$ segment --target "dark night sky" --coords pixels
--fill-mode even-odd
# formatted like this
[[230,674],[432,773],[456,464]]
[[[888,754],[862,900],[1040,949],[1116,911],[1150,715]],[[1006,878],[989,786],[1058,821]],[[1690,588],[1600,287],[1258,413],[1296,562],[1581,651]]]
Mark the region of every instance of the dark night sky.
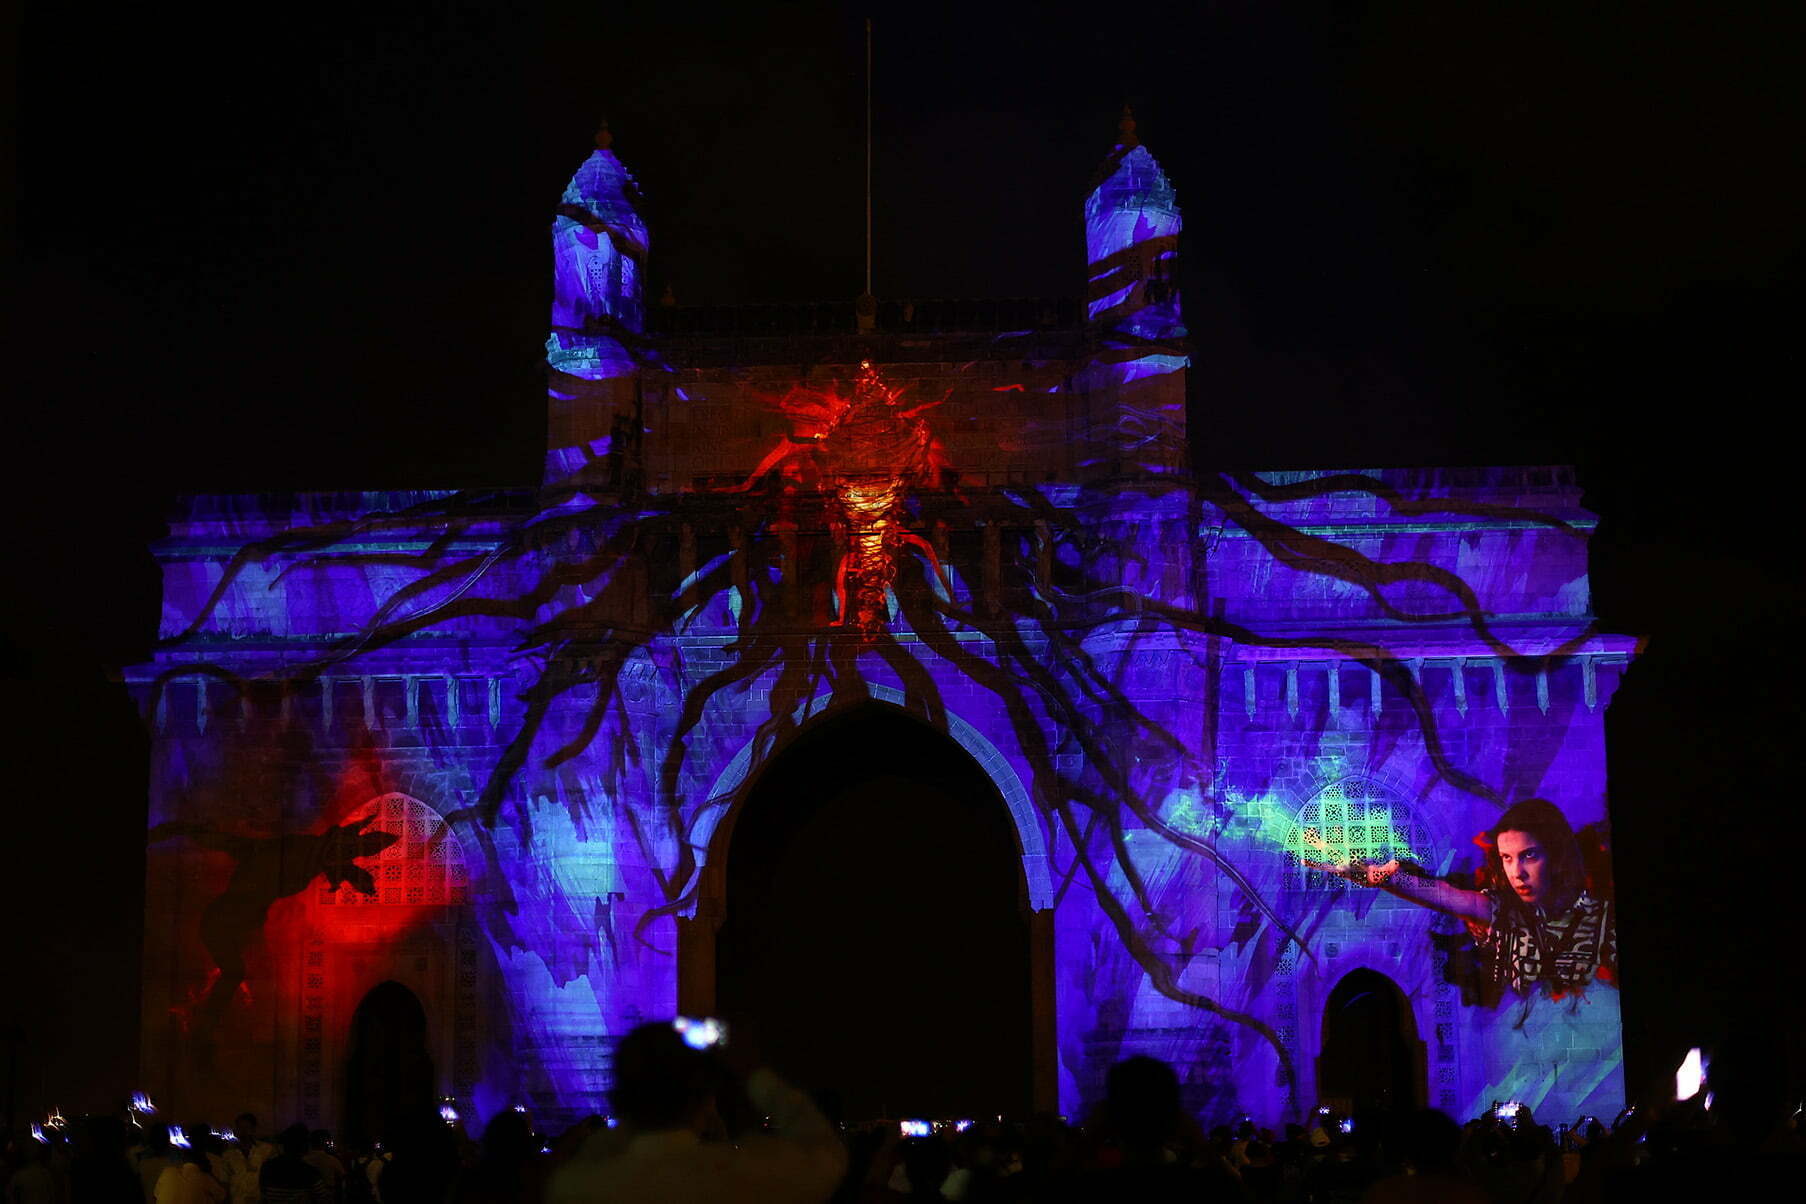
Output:
[[[1192,432],[1202,466],[1575,463],[1602,525],[1594,546],[1595,603],[1607,627],[1651,638],[1609,720],[1632,1084],[1644,1083],[1744,1011],[1801,1018],[1781,979],[1796,895],[1789,787],[1801,725],[1791,641],[1801,613],[1789,443],[1776,416],[1798,404],[1803,9],[1779,6],[1244,2],[1080,9],[877,6],[877,292],[882,296],[1027,296],[1077,292],[1083,268],[1079,203],[1125,98],[1178,190],[1187,221],[1186,309],[1195,338]],[[3,661],[13,829],[0,870],[17,898],[3,964],[25,971],[0,1014],[74,1078],[109,1077],[130,1055],[145,746],[109,673],[144,654],[155,629],[155,575],[145,550],[173,491],[532,482],[541,450],[549,214],[603,112],[648,197],[654,297],[668,284],[684,303],[848,299],[861,288],[859,7],[662,6],[417,3],[184,12],[180,6],[30,5],[14,29],[19,101],[11,219],[17,299],[9,444],[17,450]]]

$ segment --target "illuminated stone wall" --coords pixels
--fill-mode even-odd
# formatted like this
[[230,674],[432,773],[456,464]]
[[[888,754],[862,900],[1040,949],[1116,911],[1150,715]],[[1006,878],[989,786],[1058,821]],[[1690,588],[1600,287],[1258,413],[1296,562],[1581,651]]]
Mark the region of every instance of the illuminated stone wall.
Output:
[[1456,916],[1307,867],[1309,861],[1404,861],[1413,876],[1505,899],[1481,839],[1515,802],[1550,799],[1576,835],[1590,900],[1611,899],[1602,716],[1632,647],[1592,629],[1580,489],[1561,468],[1191,475],[1183,457],[1185,352],[1173,263],[1180,220],[1173,189],[1128,129],[1087,204],[1089,322],[1064,329],[647,337],[638,288],[647,245],[623,167],[601,146],[574,179],[558,211],[547,483],[536,491],[191,498],[162,545],[165,647],[133,676],[154,731],[145,1085],[160,1098],[330,1122],[341,1114],[346,1033],[358,1001],[379,982],[399,980],[423,999],[441,1086],[485,1114],[518,1101],[557,1121],[603,1110],[613,1040],[707,989],[708,932],[719,920],[720,824],[772,758],[813,718],[861,703],[898,706],[959,742],[996,785],[1019,834],[1024,897],[1048,938],[1052,1034],[1039,1051],[1040,1102],[1076,1115],[1112,1061],[1142,1051],[1173,1061],[1200,1115],[1295,1119],[1317,1102],[1325,1002],[1351,969],[1375,969],[1398,986],[1422,1044],[1427,1102],[1466,1116],[1495,1097],[1529,1101],[1545,1119],[1615,1111],[1622,1096],[1614,952],[1598,950],[1581,984],[1537,976],[1502,994],[1488,984],[1500,961]]

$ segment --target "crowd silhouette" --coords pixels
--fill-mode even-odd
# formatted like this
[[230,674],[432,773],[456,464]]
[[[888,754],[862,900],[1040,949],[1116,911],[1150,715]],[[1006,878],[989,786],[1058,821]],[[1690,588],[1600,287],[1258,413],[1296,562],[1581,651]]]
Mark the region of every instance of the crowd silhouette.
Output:
[[164,1122],[141,1097],[118,1113],[49,1119],[9,1138],[0,1170],[7,1204],[598,1204],[615,1201],[804,1204],[862,1204],[930,1200],[1025,1204],[1107,1201],[1227,1201],[1248,1204],[1594,1202],[1794,1198],[1801,1188],[1806,1148],[1783,1068],[1759,1047],[1726,1046],[1712,1066],[1711,1088],[1687,1100],[1629,1109],[1609,1121],[1585,1116],[1550,1126],[1519,1105],[1495,1106],[1463,1124],[1436,1110],[1344,1116],[1319,1108],[1308,1124],[1201,1126],[1182,1109],[1178,1077],[1167,1063],[1132,1057],[1110,1069],[1104,1096],[1078,1124],[1056,1116],[846,1123],[831,1092],[812,1096],[721,1046],[697,1048],[670,1024],[648,1024],[625,1037],[616,1052],[612,1117],[594,1116],[557,1135],[542,1134],[524,1109],[503,1110],[472,1141],[453,1107],[411,1116],[363,1148],[340,1150],[329,1133],[295,1125],[266,1140],[255,1115],[239,1115],[229,1129]]

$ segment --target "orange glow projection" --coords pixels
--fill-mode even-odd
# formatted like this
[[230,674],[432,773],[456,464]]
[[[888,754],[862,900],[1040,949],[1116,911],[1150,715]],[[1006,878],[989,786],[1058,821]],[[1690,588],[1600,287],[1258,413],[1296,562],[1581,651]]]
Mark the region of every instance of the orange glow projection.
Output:
[[897,554],[912,547],[928,560],[943,588],[952,593],[932,544],[906,528],[905,503],[911,488],[937,485],[946,466],[944,451],[922,415],[940,400],[905,407],[901,390],[888,387],[870,361],[862,361],[851,398],[832,392],[797,388],[777,403],[792,423],[792,433],[766,456],[737,491],[750,490],[763,476],[782,466],[785,476],[799,482],[813,476],[817,485],[835,496],[845,548],[836,572],[837,626],[853,626],[869,637],[882,630],[889,613],[889,591],[895,579]]

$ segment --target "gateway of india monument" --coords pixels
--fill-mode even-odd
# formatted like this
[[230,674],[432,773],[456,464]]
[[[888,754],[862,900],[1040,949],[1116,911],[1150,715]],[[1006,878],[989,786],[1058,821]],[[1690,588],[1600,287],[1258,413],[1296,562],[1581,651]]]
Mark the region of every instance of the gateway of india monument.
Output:
[[[1565,467],[1229,471],[1199,467],[1188,448],[1179,197],[1128,118],[1078,211],[1089,263],[1072,263],[1073,297],[1046,301],[894,301],[717,310],[649,304],[641,286],[652,254],[636,183],[603,132],[555,206],[544,480],[499,490],[187,496],[159,545],[162,643],[128,678],[153,732],[143,1087],[203,1113],[255,1112],[371,1136],[401,1109],[451,1097],[478,1119],[519,1104],[553,1126],[607,1110],[613,1045],[636,1024],[680,1014],[737,1016],[716,989],[737,908],[729,869],[761,778],[831,741],[941,750],[975,776],[1012,848],[1022,1027],[996,1039],[1027,1048],[1019,1098],[993,1108],[1081,1113],[1116,1060],[1149,1053],[1176,1067],[1188,1107],[1207,1122],[1301,1120],[1318,1106],[1437,1106],[1459,1117],[1513,1099],[1550,1118],[1614,1114],[1624,1102],[1603,718],[1635,643],[1595,631],[1587,582],[1591,517]],[[826,1001],[856,1024],[858,1000]]]

